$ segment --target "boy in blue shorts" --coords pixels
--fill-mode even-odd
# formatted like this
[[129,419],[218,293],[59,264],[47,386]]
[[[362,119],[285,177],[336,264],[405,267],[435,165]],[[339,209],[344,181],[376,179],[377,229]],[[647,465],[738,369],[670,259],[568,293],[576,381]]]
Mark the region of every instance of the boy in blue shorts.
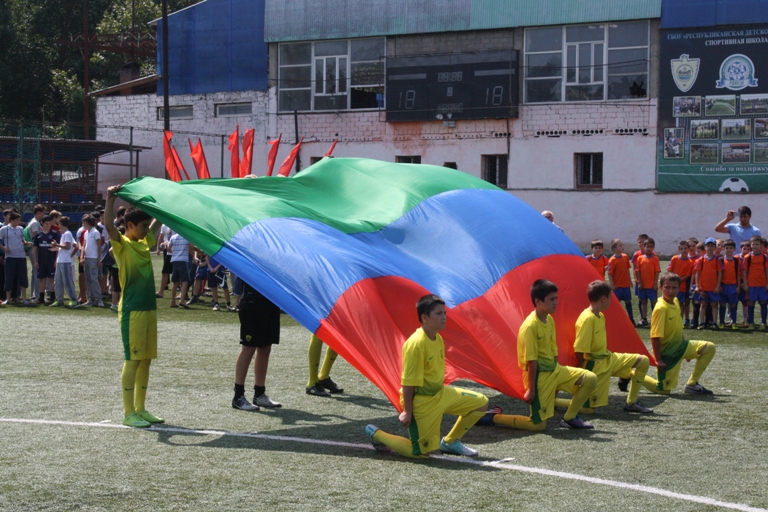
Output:
[[624,252],[624,242],[620,239],[614,239],[611,243],[611,247],[613,254],[609,260],[608,271],[608,275],[609,281],[618,300],[624,302],[627,313],[631,322],[635,323],[633,315],[631,299],[631,286],[630,271],[632,267],[630,258]]
[[768,275],[766,272],[766,258],[762,251],[762,239],[759,235],[755,235],[750,240],[750,244],[752,251],[743,258],[741,271],[742,273],[742,288],[749,293],[748,323],[757,329],[754,319],[755,303],[761,304],[761,317],[762,321],[759,327],[760,330],[766,330],[766,316],[768,316]]
[[702,386],[699,381],[704,371],[715,355],[716,348],[713,343],[705,341],[684,340],[683,335],[683,326],[677,294],[679,290],[680,277],[673,273],[665,273],[661,278],[662,300],[658,301],[652,315],[650,333],[652,348],[657,364],[657,382],[647,376],[643,385],[655,394],[668,394],[677,386],[682,360],[696,360],[693,371],[684,389],[685,394],[712,395],[712,391]]
[[[46,215],[40,221],[41,230],[37,232],[33,240],[32,255],[33,266],[37,273],[37,277],[39,285],[38,301],[39,305],[45,303],[45,290],[54,290],[54,280],[56,265],[56,258],[57,254],[55,246],[60,239],[59,234],[51,230],[52,222],[52,216]],[[53,291],[49,291],[49,302],[53,303],[55,300]]]
[[720,329],[725,328],[725,319],[726,309],[727,307],[732,329],[737,331],[738,327],[736,320],[738,300],[738,292],[740,285],[739,259],[734,255],[736,247],[734,242],[731,238],[724,241],[724,254],[721,259],[723,270],[723,274],[721,283],[722,289],[721,298],[720,321]]
[[[705,240],[705,255],[698,260],[696,271],[696,281],[698,286],[697,290],[701,298],[700,315],[701,318],[706,318],[708,305],[711,308],[713,328],[718,328],[716,323],[718,306],[721,299],[720,294],[722,290],[721,284],[722,278],[722,261],[715,255],[716,241],[714,238],[710,237]],[[700,330],[705,328],[707,321],[698,326]]]
[[501,414],[500,408],[494,407],[483,417],[481,425],[503,425],[522,430],[537,431],[544,430],[548,418],[554,415],[555,397],[557,391],[564,391],[573,395],[567,410],[560,422],[560,426],[571,429],[592,429],[592,425],[578,417],[577,413],[595,390],[598,382],[597,376],[592,372],[584,369],[558,365],[555,323],[552,316],[558,305],[557,285],[547,280],[539,279],[531,286],[531,298],[535,309],[521,324],[518,335],[518,363],[523,372],[523,383],[526,389],[524,399],[530,406],[531,416],[509,415]]
[[[107,222],[106,227],[112,246],[113,255],[118,266],[119,280],[122,290],[118,311],[118,315],[124,350],[124,363],[121,378],[123,402],[125,417],[122,424],[133,427],[145,428],[155,423],[164,423],[163,419],[148,412],[145,407],[151,360],[157,358],[157,309],[153,268],[150,248],[156,244],[154,235],[161,226],[160,222],[135,207],[130,207],[124,217],[126,233],[122,235],[112,222]],[[105,211],[107,219],[113,219],[115,195],[120,189],[120,184],[109,188]]]
[[650,301],[651,309],[655,306],[657,300],[658,282],[658,277],[660,273],[660,262],[654,251],[655,247],[655,241],[649,237],[644,241],[644,253],[638,256],[635,261],[636,277],[638,288],[637,294],[641,313],[641,319],[637,326],[648,326],[647,316],[648,306],[648,301]]
[[[393,450],[404,457],[423,458],[430,452],[438,449],[444,453],[469,456],[476,456],[478,452],[462,444],[460,439],[485,413],[488,407],[488,400],[484,395],[464,389],[444,385],[445,369],[445,347],[439,332],[445,328],[447,318],[445,304],[440,297],[430,294],[420,298],[415,306],[421,325],[403,345],[402,354],[401,404],[403,411],[399,416],[400,423],[408,429],[409,439],[387,433],[370,424],[364,429],[375,449],[379,451]],[[458,419],[449,434],[440,439],[440,425],[444,414],[459,415]]]
[[742,316],[743,320],[741,326],[743,328],[748,328],[749,326],[748,318],[749,304],[749,300],[748,287],[744,288],[744,283],[742,277],[742,272],[744,259],[751,251],[750,240],[745,240],[741,242],[741,252],[738,258],[739,262],[739,301],[742,306]]

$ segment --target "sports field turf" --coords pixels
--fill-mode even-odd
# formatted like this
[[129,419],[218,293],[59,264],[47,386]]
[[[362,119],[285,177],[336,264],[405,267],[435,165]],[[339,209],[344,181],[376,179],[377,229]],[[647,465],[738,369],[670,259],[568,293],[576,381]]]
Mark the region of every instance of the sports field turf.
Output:
[[705,115],[709,116],[722,115],[731,115],[735,114],[735,109],[733,105],[728,103],[720,102],[715,102],[711,107],[707,109]]
[[[269,396],[284,403],[284,409],[247,413],[230,408],[238,331],[237,315],[200,308],[190,311],[170,310],[165,299],[159,312],[160,354],[152,369],[147,408],[168,420],[165,425],[146,431],[119,427],[122,416],[119,382],[122,355],[115,315],[105,310],[77,311],[6,307],[0,311],[3,336],[0,374],[0,510],[446,510],[768,510],[768,485],[765,456],[768,445],[768,406],[764,400],[765,362],[768,358],[768,332],[685,332],[693,338],[717,342],[718,353],[701,381],[717,393],[708,399],[679,394],[667,398],[641,393],[641,400],[656,411],[653,415],[632,415],[620,410],[625,397],[612,385],[611,403],[591,418],[596,428],[591,432],[564,430],[557,426],[558,412],[543,433],[525,433],[497,427],[474,427],[463,440],[480,451],[479,461],[450,456],[415,462],[371,450],[363,429],[368,422],[392,432],[402,432],[394,410],[382,393],[344,361],[338,360],[331,375],[346,391],[330,399],[305,395],[307,331],[285,316],[281,344],[274,348],[267,383]],[[526,414],[527,405],[468,382],[460,384],[484,391],[507,412]],[[681,381],[688,377],[693,364],[684,364]],[[442,425],[445,433],[454,420],[447,417]],[[640,335],[648,342],[648,329],[639,329]]]

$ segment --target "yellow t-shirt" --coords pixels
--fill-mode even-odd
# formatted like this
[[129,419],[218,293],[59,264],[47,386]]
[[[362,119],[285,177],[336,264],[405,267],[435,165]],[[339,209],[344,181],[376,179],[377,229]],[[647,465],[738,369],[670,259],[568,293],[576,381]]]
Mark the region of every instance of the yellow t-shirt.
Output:
[[541,322],[534,311],[521,324],[518,335],[518,360],[520,368],[525,372],[529,361],[537,361],[539,371],[553,371],[557,366],[557,354],[556,333],[554,319],[548,314],[546,323]]
[[150,249],[156,242],[151,231],[144,240],[133,241],[121,234],[119,240],[111,239],[113,254],[118,266],[118,276],[122,290],[119,307],[120,312],[157,310],[155,291],[155,284]]
[[605,320],[603,313],[596,315],[587,307],[580,315],[575,323],[576,335],[574,346],[574,351],[578,353],[584,353],[586,360],[599,360],[610,356],[611,352],[607,348],[607,340]]
[[418,328],[408,339],[402,347],[402,358],[403,362],[401,384],[403,386],[414,386],[416,395],[434,395],[443,389],[445,376],[444,343],[442,338],[438,333],[435,340],[431,340],[425,333],[422,328]]
[[660,338],[661,356],[675,354],[680,350],[680,346],[683,342],[683,322],[678,299],[674,298],[672,305],[662,298],[658,300],[652,314],[650,330],[650,334],[651,338]]

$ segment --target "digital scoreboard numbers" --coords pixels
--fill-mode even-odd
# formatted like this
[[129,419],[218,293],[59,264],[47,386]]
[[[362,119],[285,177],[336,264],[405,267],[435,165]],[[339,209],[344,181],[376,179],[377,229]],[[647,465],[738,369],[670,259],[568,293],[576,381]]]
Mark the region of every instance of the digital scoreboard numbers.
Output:
[[386,105],[387,121],[410,121],[480,119],[518,117],[518,51],[508,51],[394,58],[387,59]]

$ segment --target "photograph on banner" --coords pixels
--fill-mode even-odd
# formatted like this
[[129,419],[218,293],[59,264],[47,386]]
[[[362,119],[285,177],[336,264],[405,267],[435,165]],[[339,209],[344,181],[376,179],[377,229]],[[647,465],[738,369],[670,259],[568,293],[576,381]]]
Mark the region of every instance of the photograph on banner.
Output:
[[673,103],[674,117],[701,117],[701,98],[698,96],[683,96],[681,97],[675,97]]
[[736,99],[735,95],[719,95],[715,96],[707,96],[705,99],[705,116],[725,116],[734,115],[736,112]]
[[763,118],[759,118],[754,121],[755,138],[759,139],[763,139],[768,138],[768,119]]
[[747,139],[751,139],[751,119],[724,119],[721,121],[722,125],[722,140]]
[[740,115],[763,115],[768,114],[768,94],[744,94],[740,96]]
[[719,163],[719,144],[690,144],[690,164],[715,164]]
[[662,30],[660,38],[660,67],[657,136],[657,191],[662,192],[768,192],[768,158],[766,154],[768,135],[768,58],[768,25],[719,26],[706,29],[687,28]]
[[719,140],[719,120],[691,120],[690,129],[690,136],[691,140],[710,139]]
[[757,142],[753,145],[755,146],[754,153],[754,163],[768,163],[768,143],[764,142]]
[[731,143],[729,144],[723,144],[722,153],[722,164],[737,164],[750,163],[751,157],[751,143]]
[[665,137],[664,158],[671,159],[675,159],[684,158],[684,154],[683,150],[684,144],[684,128],[667,128],[665,131]]

